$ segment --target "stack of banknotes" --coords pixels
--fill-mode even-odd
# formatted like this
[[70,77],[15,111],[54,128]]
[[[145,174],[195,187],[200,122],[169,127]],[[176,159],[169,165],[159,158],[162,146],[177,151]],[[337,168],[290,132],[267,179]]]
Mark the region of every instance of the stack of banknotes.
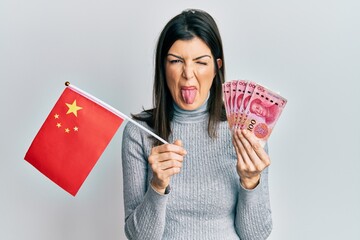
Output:
[[278,94],[252,81],[240,80],[234,80],[232,81],[228,81],[223,84],[223,98],[227,117],[230,129],[246,129],[254,133],[255,136],[259,139],[261,144],[264,145],[271,133],[279,117],[287,102],[287,100]]

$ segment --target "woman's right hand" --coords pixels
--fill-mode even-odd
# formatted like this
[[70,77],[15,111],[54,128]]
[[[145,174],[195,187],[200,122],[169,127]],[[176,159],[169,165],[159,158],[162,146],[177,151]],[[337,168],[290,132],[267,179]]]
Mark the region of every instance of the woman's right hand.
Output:
[[184,155],[187,153],[185,149],[182,146],[181,140],[177,140],[172,144],[165,144],[158,146],[152,148],[150,156],[148,158],[149,163],[153,172],[153,177],[151,181],[151,185],[157,192],[161,193],[165,193],[165,188],[169,185],[171,177],[172,176],[180,172],[182,165]]

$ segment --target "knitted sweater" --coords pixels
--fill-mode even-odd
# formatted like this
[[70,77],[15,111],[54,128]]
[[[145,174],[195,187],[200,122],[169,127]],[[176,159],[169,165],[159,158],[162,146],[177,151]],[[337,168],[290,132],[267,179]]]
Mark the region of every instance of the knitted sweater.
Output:
[[[266,168],[263,172],[259,184],[254,190],[247,190],[242,187],[236,169],[236,154],[231,139],[231,133],[226,122],[220,122],[217,133],[217,138],[210,138],[207,131],[208,121],[208,114],[205,104],[195,111],[185,111],[175,106],[174,118],[171,123],[172,132],[169,142],[179,139],[183,141],[183,145],[187,152],[180,173],[171,178],[169,192],[162,194],[155,191],[151,186],[152,171],[148,164],[148,157],[151,151],[152,143],[147,133],[130,122],[126,126],[123,133],[122,152],[125,215],[125,232],[128,239],[151,240],[161,239],[172,240],[181,240],[197,239],[211,240],[266,239],[270,234],[272,227],[272,223],[268,189],[268,172]],[[139,121],[143,126],[148,127],[145,123]]]

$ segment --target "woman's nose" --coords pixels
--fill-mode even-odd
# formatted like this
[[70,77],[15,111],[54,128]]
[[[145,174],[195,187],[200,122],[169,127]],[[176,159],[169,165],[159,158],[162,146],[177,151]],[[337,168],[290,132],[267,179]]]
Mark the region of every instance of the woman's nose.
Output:
[[186,67],[186,64],[183,68],[182,76],[187,80],[188,80],[194,77],[194,70],[192,66],[187,65]]

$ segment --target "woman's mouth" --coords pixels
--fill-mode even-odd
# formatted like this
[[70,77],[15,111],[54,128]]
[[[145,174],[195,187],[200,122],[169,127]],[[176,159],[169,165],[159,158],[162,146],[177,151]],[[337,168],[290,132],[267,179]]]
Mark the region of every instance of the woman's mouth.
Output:
[[186,104],[192,104],[195,100],[197,90],[196,87],[192,86],[187,87],[183,86],[185,87],[181,87],[181,94],[183,99]]

